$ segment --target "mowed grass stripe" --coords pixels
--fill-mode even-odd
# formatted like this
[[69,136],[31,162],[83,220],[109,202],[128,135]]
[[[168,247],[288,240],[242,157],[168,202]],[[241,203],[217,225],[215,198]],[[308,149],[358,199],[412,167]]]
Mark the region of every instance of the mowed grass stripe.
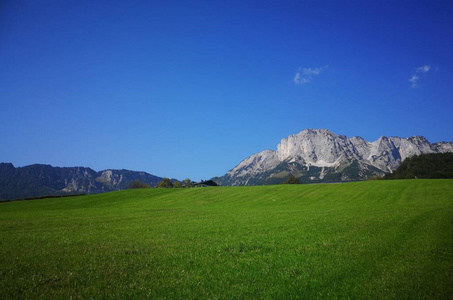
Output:
[[403,180],[399,181],[376,181],[341,184],[289,185],[179,189],[152,189],[132,190],[81,197],[4,203],[0,205],[0,289],[4,299],[71,298],[233,299],[253,298],[268,299],[311,299],[342,298],[367,299],[451,299],[453,294],[453,180]]

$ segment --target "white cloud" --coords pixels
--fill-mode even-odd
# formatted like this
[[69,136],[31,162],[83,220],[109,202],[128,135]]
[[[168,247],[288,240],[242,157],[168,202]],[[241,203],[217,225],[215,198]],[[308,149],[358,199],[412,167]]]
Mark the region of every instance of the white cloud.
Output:
[[323,68],[303,68],[302,71],[304,75],[319,75],[321,73],[322,69]]
[[307,77],[302,77],[300,72],[297,72],[295,75],[293,80],[295,84],[299,85],[302,84],[306,84],[310,82],[311,82],[311,77],[305,78]]
[[297,85],[305,84],[310,83],[313,79],[314,76],[318,76],[322,72],[329,66],[322,66],[324,67],[310,68],[299,68],[293,79],[293,82]]
[[419,76],[415,75],[417,74],[421,74],[426,73],[430,71],[431,67],[431,65],[426,65],[419,67],[415,68],[415,73],[409,80],[410,83],[412,88],[417,88],[418,86],[418,84],[417,83],[420,78],[421,75]]
[[418,76],[414,75],[409,79],[409,83],[410,81],[411,83],[412,88],[414,88],[418,87],[417,82],[419,78]]
[[426,65],[424,66],[423,66],[416,68],[416,72],[419,73],[425,73],[430,71],[431,66],[430,65]]

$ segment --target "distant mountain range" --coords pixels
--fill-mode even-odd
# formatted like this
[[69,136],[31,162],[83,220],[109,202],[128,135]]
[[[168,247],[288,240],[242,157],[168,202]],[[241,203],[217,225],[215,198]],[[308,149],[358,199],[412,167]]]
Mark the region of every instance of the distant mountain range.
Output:
[[[406,138],[383,136],[373,142],[369,142],[360,137],[351,138],[333,133],[325,129],[306,129],[297,134],[282,139],[276,150],[266,150],[253,155],[247,158],[223,176],[212,178],[215,182],[221,185],[252,185],[275,184],[281,183],[290,176],[298,178],[301,183],[332,182],[338,181],[361,180],[376,176],[381,176],[394,171],[404,159],[416,155],[430,153],[442,153],[453,152],[453,142],[446,142],[430,143],[425,137],[417,136]],[[49,165],[37,164],[16,168],[10,163],[0,163],[0,200],[20,199],[34,197],[79,194],[90,194],[127,189],[134,180],[138,180],[151,186],[156,186],[163,178],[143,172],[124,170],[106,170],[98,172],[86,167],[53,167]]]
[[221,185],[251,185],[274,184],[280,183],[291,175],[298,178],[301,183],[361,180],[376,176],[381,176],[395,170],[405,158],[420,154],[453,152],[453,142],[445,142],[431,143],[425,138],[421,136],[414,136],[407,138],[383,136],[373,142],[369,142],[360,137],[349,138],[345,136],[336,134],[326,129],[307,129],[281,140],[276,151],[266,150],[253,155],[245,159],[238,165],[224,175],[213,179]]
[[127,189],[132,181],[138,180],[151,186],[155,186],[163,178],[143,172],[124,170],[106,170],[98,172],[86,167],[53,167],[49,165],[37,164],[16,168],[10,163],[0,163],[0,200],[16,199],[33,197],[78,194],[84,193],[91,194],[118,190]]

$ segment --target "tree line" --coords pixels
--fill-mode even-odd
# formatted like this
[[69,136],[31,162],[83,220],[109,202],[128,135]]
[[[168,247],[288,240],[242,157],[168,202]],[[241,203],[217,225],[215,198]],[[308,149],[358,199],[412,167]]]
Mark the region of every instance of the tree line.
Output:
[[[163,178],[156,186],[156,188],[189,188],[194,187],[194,182],[189,178],[184,179],[182,182],[178,181],[177,180],[173,181],[169,178]],[[150,185],[147,184],[139,181],[140,180],[135,180],[130,183],[129,187],[130,189],[143,188],[150,188]]]

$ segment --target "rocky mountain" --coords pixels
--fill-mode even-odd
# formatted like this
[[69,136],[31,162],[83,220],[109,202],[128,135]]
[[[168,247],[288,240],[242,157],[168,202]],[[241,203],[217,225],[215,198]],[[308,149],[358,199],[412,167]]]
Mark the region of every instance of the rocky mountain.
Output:
[[127,189],[132,181],[138,180],[151,186],[155,186],[162,178],[143,172],[124,170],[106,170],[98,172],[86,167],[53,167],[49,165],[37,164],[16,168],[10,163],[0,163],[0,199],[3,200],[33,197],[77,194],[83,193],[92,194],[123,189]]
[[325,129],[307,129],[282,140],[275,151],[269,150],[262,151],[247,158],[223,176],[214,178],[215,181],[222,185],[255,185],[280,183],[291,174],[304,183],[313,182],[326,182],[356,180],[361,180],[375,176],[381,176],[396,169],[406,157],[427,153],[438,153],[453,152],[453,142],[441,142],[432,144],[425,138],[421,136],[415,136],[407,138],[383,136],[373,142],[369,142],[360,137],[351,138],[333,133]]

